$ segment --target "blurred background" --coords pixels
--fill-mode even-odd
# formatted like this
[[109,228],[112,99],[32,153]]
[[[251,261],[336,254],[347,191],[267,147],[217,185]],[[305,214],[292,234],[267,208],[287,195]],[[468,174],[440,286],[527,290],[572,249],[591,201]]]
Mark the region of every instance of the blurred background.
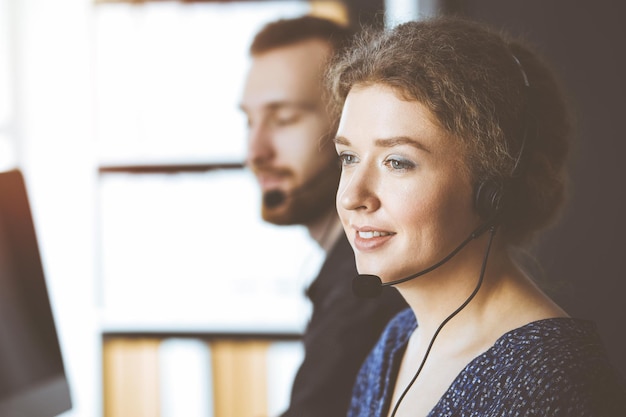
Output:
[[529,0],[244,1],[0,0],[0,170],[21,169],[28,189],[49,294],[74,405],[63,417],[182,416],[229,417],[278,414],[286,405],[291,379],[302,355],[298,340],[308,313],[300,279],[316,272],[321,256],[303,228],[270,226],[258,216],[258,190],[243,164],[246,122],[237,105],[247,64],[247,48],[253,34],[268,20],[312,13],[361,24],[388,25],[441,13],[463,14],[527,37],[559,72],[576,111],[577,139],[571,164],[572,190],[563,218],[534,248],[547,291],[574,316],[596,320],[613,362],[626,374],[625,305],[626,258],[625,225],[626,136],[620,122],[626,107],[626,38],[624,2],[605,0],[584,2]]

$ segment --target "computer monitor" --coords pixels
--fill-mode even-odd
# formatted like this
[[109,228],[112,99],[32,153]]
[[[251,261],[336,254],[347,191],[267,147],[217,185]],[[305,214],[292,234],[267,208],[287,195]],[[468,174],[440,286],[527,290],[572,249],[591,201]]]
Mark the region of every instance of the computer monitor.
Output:
[[70,392],[53,317],[24,179],[19,169],[0,173],[0,416],[39,417],[54,417],[72,408]]

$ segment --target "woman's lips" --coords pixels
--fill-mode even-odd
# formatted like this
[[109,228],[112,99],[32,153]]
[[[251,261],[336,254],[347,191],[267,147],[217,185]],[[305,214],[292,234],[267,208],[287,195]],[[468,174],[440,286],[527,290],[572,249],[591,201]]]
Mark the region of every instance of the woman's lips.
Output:
[[388,242],[395,234],[392,232],[370,228],[355,228],[355,234],[354,241],[356,249],[363,252],[372,251],[377,249]]

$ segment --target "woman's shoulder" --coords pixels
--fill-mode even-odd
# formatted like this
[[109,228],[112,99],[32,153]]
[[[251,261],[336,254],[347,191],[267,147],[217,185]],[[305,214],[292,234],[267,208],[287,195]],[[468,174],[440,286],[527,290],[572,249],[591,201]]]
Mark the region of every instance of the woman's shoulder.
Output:
[[587,320],[568,318],[551,318],[532,322],[509,332],[500,337],[494,345],[489,356],[502,365],[523,364],[523,369],[533,373],[574,374],[595,373],[612,368],[601,338],[594,323]]
[[[573,412],[602,404],[603,407],[619,407],[623,412],[626,395],[626,385],[622,376],[611,364],[594,323],[586,320],[566,318],[554,318],[533,322],[509,332],[502,336],[489,351],[482,355],[469,365],[468,370],[470,374],[479,375],[487,382],[486,386],[492,396],[499,392],[510,398],[514,397],[522,401],[529,398],[538,406],[542,404],[568,408]],[[607,415],[619,415],[608,412]]]
[[577,362],[581,359],[597,360],[606,358],[603,343],[594,322],[582,319],[566,318],[550,318],[532,322],[508,332],[497,340],[493,349],[506,360],[513,360],[517,361],[521,358],[526,359],[531,362],[541,360],[558,362],[562,364],[570,362]]

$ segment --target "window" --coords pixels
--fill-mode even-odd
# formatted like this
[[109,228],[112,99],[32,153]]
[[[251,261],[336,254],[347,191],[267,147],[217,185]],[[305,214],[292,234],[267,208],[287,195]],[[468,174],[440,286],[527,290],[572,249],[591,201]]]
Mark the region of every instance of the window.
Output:
[[[275,2],[210,2],[206,3],[150,2],[141,4],[105,3],[95,6],[96,32],[96,112],[99,167],[99,204],[101,305],[105,329],[177,327],[208,328],[249,328],[300,332],[308,316],[308,302],[303,297],[303,281],[316,271],[323,256],[303,227],[276,227],[263,222],[259,215],[259,194],[251,174],[241,166],[245,149],[245,119],[237,107],[248,60],[247,49],[254,33],[270,19],[301,15],[311,10],[309,1],[279,1]],[[285,316],[284,311],[302,312]]]
[[276,2],[219,2],[211,3],[150,2],[140,5],[114,3],[97,5],[96,10],[96,84],[99,159],[102,164],[177,163],[242,161],[245,143],[245,120],[238,110],[238,101],[248,60],[247,49],[253,35],[265,22],[277,17],[301,15],[310,9],[307,1],[280,1]]
[[[242,166],[245,150],[246,120],[239,110],[239,97],[248,63],[247,49],[254,33],[268,20],[305,14],[312,4],[304,1],[186,3],[182,2],[106,3],[96,4],[95,71],[97,157],[99,165],[98,200],[100,303],[104,341],[105,357],[132,355],[134,347],[117,353],[116,342],[126,346],[125,335],[152,337],[146,355],[159,357],[160,388],[153,387],[160,395],[160,415],[208,415],[233,401],[213,390],[215,404],[206,404],[206,393],[190,398],[190,393],[177,391],[177,381],[187,381],[199,389],[211,384],[197,369],[206,368],[207,354],[228,369],[228,361],[219,360],[221,349],[239,349],[228,344],[211,343],[207,353],[203,340],[219,334],[265,334],[276,338],[267,348],[267,384],[261,384],[267,392],[267,414],[276,415],[287,407],[291,383],[303,353],[296,336],[303,331],[311,311],[303,289],[319,268],[324,255],[303,226],[279,227],[261,221],[259,190],[251,173]],[[123,392],[121,397],[105,389],[105,405],[113,402],[124,408],[139,396],[134,391]],[[105,378],[104,388],[128,377],[118,373]],[[154,395],[144,403],[150,410],[156,408]],[[195,335],[195,341],[176,339],[181,335]]]

